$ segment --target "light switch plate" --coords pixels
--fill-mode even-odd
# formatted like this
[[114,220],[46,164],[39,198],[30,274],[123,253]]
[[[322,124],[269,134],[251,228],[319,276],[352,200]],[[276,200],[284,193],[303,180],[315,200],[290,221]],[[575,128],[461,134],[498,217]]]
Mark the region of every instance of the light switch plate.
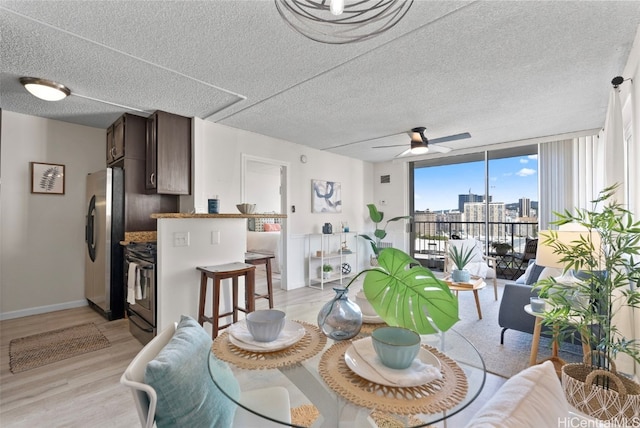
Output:
[[189,232],[174,232],[173,236],[174,240],[174,247],[190,246],[189,245],[189,241],[190,237]]
[[220,244],[220,231],[214,230],[215,231],[211,231],[211,243],[212,245],[216,245]]

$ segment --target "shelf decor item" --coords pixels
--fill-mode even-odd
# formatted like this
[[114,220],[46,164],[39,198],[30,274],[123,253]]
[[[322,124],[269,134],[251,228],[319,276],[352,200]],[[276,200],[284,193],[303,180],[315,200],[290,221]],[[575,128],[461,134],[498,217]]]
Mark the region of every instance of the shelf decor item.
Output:
[[322,267],[322,275],[324,280],[329,279],[332,271],[333,271],[333,267],[329,264],[324,264]]
[[50,194],[65,195],[65,165],[35,162],[30,162],[31,174],[31,193],[38,194]]
[[327,302],[321,309],[317,318],[318,325],[323,333],[328,337],[335,340],[344,340],[353,338],[359,333],[362,326],[362,313],[358,305],[348,298],[348,288],[333,287],[336,294],[331,301]]
[[[627,422],[640,416],[640,385],[619,374],[614,363],[616,355],[625,354],[636,364],[640,364],[640,343],[635,335],[627,337],[620,327],[624,316],[640,307],[640,292],[637,287],[640,276],[640,222],[635,221],[631,213],[613,199],[618,184],[602,189],[591,210],[577,208],[574,212],[555,213],[559,220],[553,221],[560,229],[540,232],[538,255],[550,248],[564,267],[563,275],[558,278],[548,278],[538,282],[539,295],[548,301],[543,322],[557,330],[556,340],[562,341],[576,329],[595,351],[586,356],[583,363],[567,364],[562,367],[562,382],[568,402],[582,412],[599,419],[623,426]],[[577,295],[585,298],[576,299]]]

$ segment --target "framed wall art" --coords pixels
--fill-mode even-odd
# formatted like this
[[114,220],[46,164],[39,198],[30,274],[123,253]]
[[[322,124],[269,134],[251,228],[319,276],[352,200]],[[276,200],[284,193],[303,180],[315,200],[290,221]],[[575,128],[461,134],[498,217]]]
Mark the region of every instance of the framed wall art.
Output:
[[65,166],[60,164],[55,164],[35,162],[30,162],[31,172],[31,193],[38,194],[52,194],[65,195]]
[[312,182],[312,213],[342,213],[341,185],[339,182],[320,180],[313,179]]

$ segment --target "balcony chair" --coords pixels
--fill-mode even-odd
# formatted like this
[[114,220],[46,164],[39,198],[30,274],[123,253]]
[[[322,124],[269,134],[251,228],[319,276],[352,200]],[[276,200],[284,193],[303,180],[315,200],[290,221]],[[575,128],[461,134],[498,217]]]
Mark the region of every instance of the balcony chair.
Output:
[[481,242],[475,239],[472,238],[468,239],[451,239],[446,241],[445,246],[445,260],[444,273],[450,275],[454,265],[449,255],[449,250],[452,245],[457,247],[460,251],[464,246],[464,249],[473,248],[473,257],[465,267],[473,275],[481,278],[485,280],[492,280],[493,284],[495,300],[498,300],[496,265],[496,259],[490,256],[486,256],[483,251],[483,246]]
[[[164,330],[148,343],[131,362],[120,379],[121,384],[131,388],[140,422],[142,427],[151,428],[156,423],[158,427],[167,426],[227,426],[242,427],[268,427],[283,426],[255,415],[236,405],[218,389],[212,380],[208,370],[229,370],[228,381],[238,384],[226,364],[215,358],[210,352],[212,342],[210,337],[194,319],[183,316],[179,324],[175,323]],[[248,391],[238,392],[240,401],[249,407],[277,420],[290,422],[291,417],[289,395],[286,388],[277,386]]]

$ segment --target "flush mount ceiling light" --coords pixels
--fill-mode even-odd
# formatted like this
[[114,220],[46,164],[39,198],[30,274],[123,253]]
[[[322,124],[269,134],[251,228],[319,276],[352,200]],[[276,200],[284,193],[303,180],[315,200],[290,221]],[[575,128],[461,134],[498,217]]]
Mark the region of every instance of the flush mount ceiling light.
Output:
[[416,127],[418,128],[413,128],[409,134],[411,138],[411,146],[410,153],[415,155],[424,154],[428,152],[429,150],[427,137],[424,135],[425,127]]
[[25,89],[38,98],[48,101],[59,101],[71,94],[71,91],[65,86],[61,84],[45,79],[29,77],[23,77],[18,80],[25,88]]
[[376,36],[388,30],[397,24],[404,16],[411,6],[414,0],[275,0],[276,7],[280,15],[291,28],[308,38],[318,42],[330,44],[344,44],[366,40]]

